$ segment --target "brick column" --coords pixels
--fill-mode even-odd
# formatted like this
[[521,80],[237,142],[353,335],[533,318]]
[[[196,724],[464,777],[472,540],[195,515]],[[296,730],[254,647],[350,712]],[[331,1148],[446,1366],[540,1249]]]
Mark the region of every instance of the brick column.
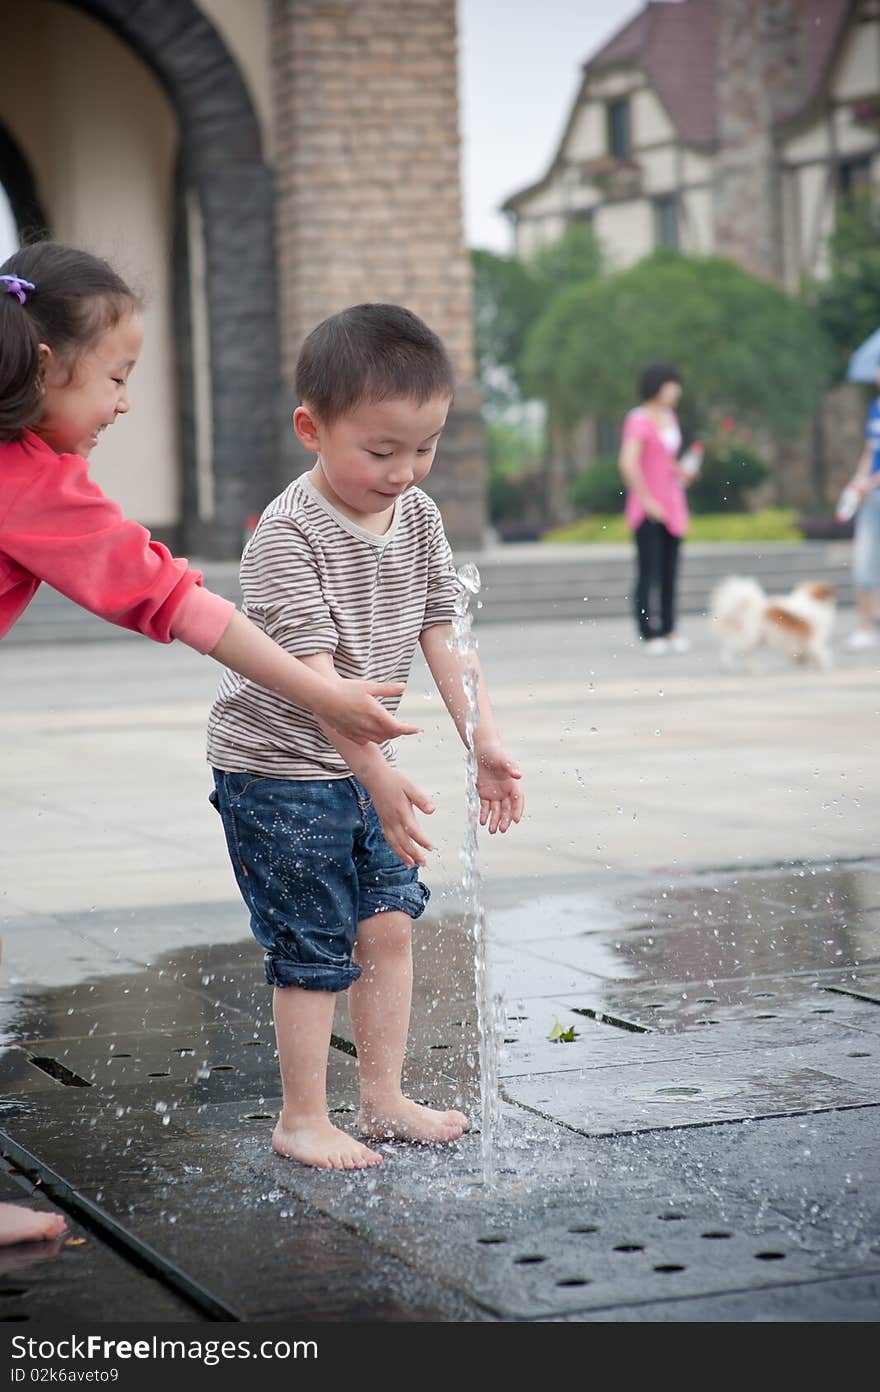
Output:
[[715,197],[716,249],[756,275],[781,283],[783,276],[783,236],[781,190],[773,125],[775,118],[796,106],[803,79],[803,51],[806,40],[806,21],[803,0],[718,0],[719,39],[717,80],[719,135]]
[[[459,155],[456,0],[272,0],[273,82],[277,160],[277,241],[279,262],[283,372],[291,405],[294,363],[304,336],[322,318],[356,302],[383,301],[402,303],[424,318],[447,344],[457,373],[456,403],[427,486],[442,509],[451,540],[459,546],[480,546],[485,522],[485,449],[473,360],[470,268],[462,233]],[[288,465],[301,465],[290,431]]]

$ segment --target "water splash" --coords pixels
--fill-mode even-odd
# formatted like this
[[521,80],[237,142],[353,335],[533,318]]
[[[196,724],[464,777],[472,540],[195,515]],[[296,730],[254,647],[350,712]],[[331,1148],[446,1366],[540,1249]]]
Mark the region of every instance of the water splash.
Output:
[[464,868],[462,885],[466,906],[473,921],[476,1000],[478,1025],[482,1123],[481,1134],[483,1182],[487,1185],[495,1184],[497,1175],[497,1138],[500,1119],[498,1025],[503,1015],[503,1000],[492,995],[489,967],[485,914],[482,902],[477,858],[480,802],[477,787],[477,764],[474,735],[478,722],[478,672],[476,666],[476,642],[472,635],[471,597],[479,593],[481,581],[477,566],[466,562],[457,571],[461,586],[455,605],[451,648],[467,659],[462,681],[468,710],[465,731],[467,750],[467,821],[462,857]]

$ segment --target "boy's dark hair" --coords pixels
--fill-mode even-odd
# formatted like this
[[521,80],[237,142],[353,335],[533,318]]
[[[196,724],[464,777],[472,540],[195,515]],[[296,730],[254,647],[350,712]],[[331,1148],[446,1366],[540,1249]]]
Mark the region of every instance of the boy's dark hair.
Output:
[[0,443],[17,439],[24,429],[38,424],[42,413],[42,393],[39,375],[38,345],[45,342],[60,359],[69,361],[72,372],[77,356],[92,345],[104,331],[114,327],[125,314],[141,307],[141,300],[105,261],[88,253],[55,242],[43,241],[18,249],[0,267],[0,275],[14,276],[32,283],[35,289],[26,291],[24,304],[0,282]]
[[644,368],[641,374],[639,386],[642,402],[652,400],[666,383],[671,382],[681,384],[681,376],[675,367],[667,363],[653,363]]
[[350,307],[324,320],[307,336],[298,358],[295,383],[299,400],[309,406],[323,424],[329,425],[363,401],[376,402],[398,397],[423,403],[438,395],[452,395],[454,382],[451,362],[442,341],[420,318],[406,308],[394,304],[368,303]]

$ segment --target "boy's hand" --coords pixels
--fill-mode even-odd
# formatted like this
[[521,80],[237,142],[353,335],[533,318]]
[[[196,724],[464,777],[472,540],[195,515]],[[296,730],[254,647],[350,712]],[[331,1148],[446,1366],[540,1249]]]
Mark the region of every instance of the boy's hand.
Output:
[[387,842],[408,867],[426,864],[425,852],[432,850],[432,844],[426,838],[415,816],[415,808],[429,814],[435,810],[432,800],[407,778],[387,764],[379,776],[370,778],[368,790]]
[[480,800],[480,825],[487,826],[490,833],[505,832],[511,824],[520,822],[524,807],[524,799],[518,781],[521,777],[521,772],[499,743],[480,744],[476,743],[477,768],[477,790]]
[[403,735],[418,733],[418,727],[403,723],[379,704],[378,697],[400,695],[405,685],[399,682],[371,682],[356,680],[341,680],[329,684],[320,715],[322,719],[344,736],[360,744],[371,742],[377,743]]

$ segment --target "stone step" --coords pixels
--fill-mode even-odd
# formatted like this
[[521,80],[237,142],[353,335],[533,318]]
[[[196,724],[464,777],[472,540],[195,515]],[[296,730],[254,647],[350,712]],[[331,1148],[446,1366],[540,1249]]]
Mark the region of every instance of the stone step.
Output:
[[[534,544],[490,548],[483,552],[459,556],[457,560],[477,563],[482,578],[480,622],[522,622],[538,619],[618,617],[630,613],[634,568],[634,554],[630,546],[551,547]],[[727,574],[750,575],[772,593],[783,592],[805,579],[822,579],[833,585],[839,604],[851,603],[850,544],[837,542],[685,545],[680,573],[679,603],[682,613],[704,612],[713,586]],[[4,642],[27,643],[125,639],[134,636],[80,609],[45,585]],[[208,586],[240,603],[237,563],[200,563]]]

